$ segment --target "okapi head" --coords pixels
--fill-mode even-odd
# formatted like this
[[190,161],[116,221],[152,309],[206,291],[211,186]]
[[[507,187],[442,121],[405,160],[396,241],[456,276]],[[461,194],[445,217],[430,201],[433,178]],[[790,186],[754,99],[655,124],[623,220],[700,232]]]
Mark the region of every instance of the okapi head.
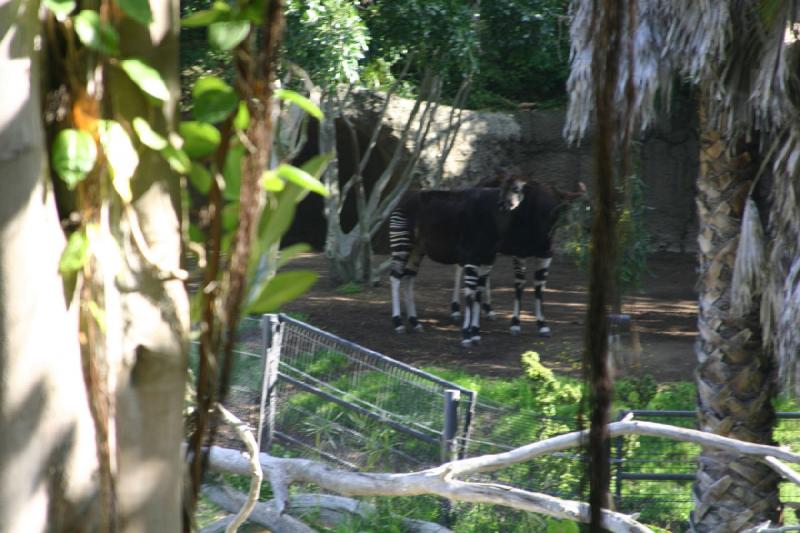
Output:
[[502,211],[512,211],[518,208],[523,202],[525,195],[525,180],[521,178],[513,176],[503,176],[499,181],[500,196],[498,208]]

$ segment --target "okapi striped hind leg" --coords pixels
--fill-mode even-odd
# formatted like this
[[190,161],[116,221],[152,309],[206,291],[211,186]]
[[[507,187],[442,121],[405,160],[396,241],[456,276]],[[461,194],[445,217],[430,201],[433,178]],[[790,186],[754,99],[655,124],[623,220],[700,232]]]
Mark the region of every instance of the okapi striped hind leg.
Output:
[[512,335],[516,336],[520,333],[521,327],[520,314],[521,312],[522,298],[526,281],[526,260],[513,255],[512,260],[514,272],[514,286],[515,294],[513,307],[513,311],[510,330]]
[[[390,215],[389,226],[390,246],[392,263],[390,277],[392,304],[392,319],[394,330],[398,333],[405,333],[405,328],[402,317],[400,293],[401,283],[407,272],[407,266],[413,245],[409,222],[405,211],[398,209]],[[406,306],[409,299],[407,291],[406,296]],[[413,306],[413,290],[412,288],[411,299]],[[416,321],[416,312],[413,317]]]
[[475,265],[468,264],[463,266],[464,280],[464,319],[462,325],[462,346],[469,347],[480,342],[480,294],[479,285],[480,273],[479,268]]
[[460,306],[460,296],[461,280],[463,268],[457,264],[455,265],[454,286],[450,304],[451,318],[453,322],[457,323],[461,317]]
[[543,293],[547,280],[549,272],[549,267],[551,263],[551,258],[540,258],[536,257],[534,261],[535,312],[537,321],[538,333],[540,337],[551,337],[551,330],[545,319],[543,312]]

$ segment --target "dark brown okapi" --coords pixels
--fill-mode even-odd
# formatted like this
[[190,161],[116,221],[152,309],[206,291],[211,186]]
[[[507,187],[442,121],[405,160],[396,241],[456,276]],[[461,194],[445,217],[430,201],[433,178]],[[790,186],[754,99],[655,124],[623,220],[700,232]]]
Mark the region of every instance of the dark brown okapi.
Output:
[[405,303],[408,323],[412,330],[420,330],[414,299],[413,288],[414,280],[422,260],[426,255],[438,263],[459,265],[464,271],[465,312],[462,327],[462,345],[467,346],[480,341],[479,323],[481,295],[496,255],[501,236],[506,232],[511,219],[511,214],[523,201],[523,181],[514,179],[504,179],[499,187],[484,187],[453,191],[432,190],[409,192],[390,216],[390,245],[392,257],[391,284],[393,326],[398,333],[406,330],[401,316],[400,293],[401,280],[407,280]]
[[[549,338],[551,330],[545,319],[543,312],[543,294],[553,253],[552,248],[553,235],[558,219],[571,202],[585,194],[586,189],[583,183],[579,182],[577,192],[563,192],[551,185],[532,180],[525,183],[523,190],[523,200],[520,206],[511,214],[510,223],[502,234],[500,243],[497,248],[498,253],[512,256],[515,279],[515,296],[512,320],[510,329],[513,336],[520,332],[520,316],[524,287],[526,283],[527,259],[533,258],[535,302],[534,309],[537,321],[538,335]],[[451,309],[451,314],[456,320],[460,315],[459,292],[461,272],[457,266]],[[490,283],[487,279],[485,293],[482,305],[483,311],[491,319],[495,318],[491,305]],[[500,179],[496,178],[481,183],[487,186],[496,185]]]

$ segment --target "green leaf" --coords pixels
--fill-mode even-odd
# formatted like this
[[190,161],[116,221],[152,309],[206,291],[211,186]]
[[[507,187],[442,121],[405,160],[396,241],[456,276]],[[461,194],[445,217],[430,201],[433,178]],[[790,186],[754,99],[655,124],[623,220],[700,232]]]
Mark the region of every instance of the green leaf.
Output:
[[115,29],[109,24],[101,21],[97,11],[91,10],[82,10],[73,18],[74,28],[79,40],[86,46],[91,49],[110,55],[117,55],[119,52],[119,36]]
[[231,232],[236,229],[239,219],[239,205],[236,203],[229,203],[223,207],[221,214],[223,229],[227,232]]
[[250,113],[248,107],[244,101],[239,101],[238,108],[236,116],[234,117],[233,124],[236,129],[241,130],[245,130],[248,128],[250,121]]
[[77,6],[76,0],[44,0],[43,2],[46,7],[53,13],[57,20],[63,22]]
[[181,20],[181,26],[185,28],[191,28],[208,26],[210,23],[214,22],[220,18],[222,14],[219,10],[212,9],[210,10],[201,10],[190,14]]
[[52,147],[51,162],[55,171],[67,185],[69,189],[73,189],[93,169],[97,155],[97,149],[93,138],[89,133],[74,129],[63,129],[56,137]]
[[148,0],[116,0],[116,2],[122,10],[128,17],[145,26],[148,26],[153,20],[152,12]]
[[275,91],[275,96],[280,99],[293,103],[302,109],[307,113],[318,120],[324,120],[324,115],[316,104],[306,97],[294,91],[286,89],[279,89]]
[[262,181],[262,185],[265,190],[271,192],[277,192],[282,191],[285,187],[285,182],[279,178],[277,173],[273,170],[263,172]]
[[296,243],[281,250],[277,266],[278,269],[284,266],[299,254],[311,252],[311,246],[306,243]]
[[211,154],[218,146],[221,140],[221,135],[218,129],[212,125],[207,123],[195,121],[184,121],[180,123],[179,130],[180,135],[184,138],[183,150],[192,158],[199,158]]
[[277,207],[265,208],[260,219],[257,233],[260,243],[266,248],[280,240],[291,225],[296,210],[297,200],[306,190],[289,182],[284,190],[277,194]]
[[241,172],[242,158],[244,155],[244,147],[240,145],[230,147],[223,167],[223,176],[225,181],[224,198],[233,201],[239,201],[241,182]]
[[140,117],[135,117],[132,122],[133,128],[142,143],[146,146],[156,151],[161,151],[168,145],[168,141],[162,136],[153,130],[149,123],[144,119]]
[[227,51],[233,49],[245,39],[249,33],[251,23],[247,20],[231,20],[211,23],[208,28],[208,40],[212,47],[223,51]]
[[282,178],[313,192],[327,197],[329,194],[325,186],[316,178],[304,170],[285,163],[277,167],[277,174]]
[[161,155],[165,158],[172,169],[180,174],[185,174],[189,173],[192,165],[192,163],[186,152],[170,144],[161,150]]
[[65,248],[59,260],[59,271],[62,275],[71,273],[80,270],[89,258],[90,254],[89,241],[85,230],[83,228],[72,233],[69,238]]
[[206,76],[197,80],[192,90],[193,106],[193,114],[197,120],[212,123],[221,122],[237,109],[238,97],[233,88],[221,79],[215,76]]
[[121,67],[138,87],[147,94],[161,101],[165,101],[169,99],[170,93],[166,84],[158,71],[139,59],[127,59],[120,62]]
[[99,133],[100,141],[111,170],[112,181],[115,189],[125,203],[129,203],[132,199],[132,194],[130,186],[130,180],[133,176],[139,163],[138,155],[127,132],[120,123],[112,120],[100,120],[99,125]]
[[333,157],[333,152],[328,152],[323,154],[318,154],[302,164],[300,168],[315,178],[319,179],[322,175],[327,167],[328,164]]
[[202,194],[208,194],[211,186],[212,176],[210,172],[206,169],[204,165],[196,163],[192,163],[189,173],[189,179],[193,186]]
[[318,273],[307,271],[280,272],[269,280],[254,301],[247,306],[247,314],[262,314],[276,311],[283,305],[295,299],[309,290],[319,277]]
[[259,26],[263,23],[264,7],[264,0],[251,0],[242,10],[242,15],[256,25]]

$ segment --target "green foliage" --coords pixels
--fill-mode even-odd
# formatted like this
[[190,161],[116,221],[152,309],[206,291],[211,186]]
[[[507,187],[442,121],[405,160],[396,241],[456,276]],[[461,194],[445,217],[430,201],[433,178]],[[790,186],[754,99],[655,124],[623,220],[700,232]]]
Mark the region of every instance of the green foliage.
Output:
[[253,302],[247,306],[247,313],[254,314],[268,313],[277,311],[281,306],[303,294],[315,283],[320,274],[309,271],[279,272],[265,284]]
[[380,59],[396,65],[399,59],[410,53],[417,71],[421,73],[426,65],[438,71],[452,71],[460,73],[459,78],[475,69],[478,50],[478,39],[474,22],[476,12],[470,3],[459,0],[408,0],[401,2],[373,2],[364,14],[372,40],[369,57],[370,62]]
[[183,150],[192,158],[201,158],[210,154],[216,149],[221,140],[221,135],[218,129],[211,124],[197,121],[182,121],[179,126],[179,132],[184,140]]
[[[627,184],[619,184],[617,188],[617,253],[616,284],[623,295],[640,288],[644,277],[647,272],[647,255],[649,250],[650,236],[645,220],[645,213],[648,208],[644,203],[643,190],[644,185],[640,178],[635,175],[629,178]],[[590,232],[592,215],[591,206],[583,202],[577,201],[572,203],[564,215],[559,227],[560,239],[566,249],[568,255],[572,256],[580,268],[588,268],[591,250],[591,236]]]
[[324,115],[317,105],[309,99],[302,95],[294,91],[285,89],[279,89],[275,91],[275,96],[280,99],[293,103],[302,109],[309,115],[319,120],[324,120]]
[[363,285],[353,281],[338,286],[335,290],[338,294],[347,295],[357,294],[363,292]]
[[86,231],[82,229],[72,233],[62,254],[59,263],[59,272],[66,274],[77,271],[82,268],[90,256],[89,240]]
[[82,44],[91,49],[109,55],[115,55],[119,54],[119,35],[113,27],[108,23],[101,20],[97,11],[88,9],[80,11],[73,19],[74,28],[77,35]]
[[209,42],[213,48],[222,51],[230,51],[240,44],[250,33],[250,22],[247,20],[229,20],[213,22],[208,26],[208,36]]
[[568,73],[569,39],[567,16],[567,2],[560,0],[497,0],[481,3],[479,33],[481,52],[479,56],[475,82],[467,105],[476,108],[503,108],[512,106],[517,102],[537,102],[543,107],[564,103],[565,97],[565,84]]
[[221,79],[215,76],[205,76],[198,79],[195,83],[192,91],[193,107],[193,115],[199,121],[214,123],[221,122],[227,118],[230,114],[239,109],[239,99],[233,88]]
[[359,13],[358,2],[354,0],[287,0],[285,8],[287,29],[284,40],[285,51],[287,58],[307,71],[314,83],[328,88],[340,83],[351,83],[359,81],[359,63],[364,57],[369,41],[367,28]]
[[71,190],[84,179],[94,166],[97,156],[97,149],[93,138],[88,132],[72,129],[64,129],[58,133],[51,148],[51,163],[55,171]]
[[144,26],[148,25],[153,21],[153,17],[148,0],[116,0],[117,4],[127,16]]
[[165,101],[169,99],[169,90],[158,71],[140,59],[133,58],[124,60],[119,63],[121,67],[129,77],[143,92],[160,101]]

